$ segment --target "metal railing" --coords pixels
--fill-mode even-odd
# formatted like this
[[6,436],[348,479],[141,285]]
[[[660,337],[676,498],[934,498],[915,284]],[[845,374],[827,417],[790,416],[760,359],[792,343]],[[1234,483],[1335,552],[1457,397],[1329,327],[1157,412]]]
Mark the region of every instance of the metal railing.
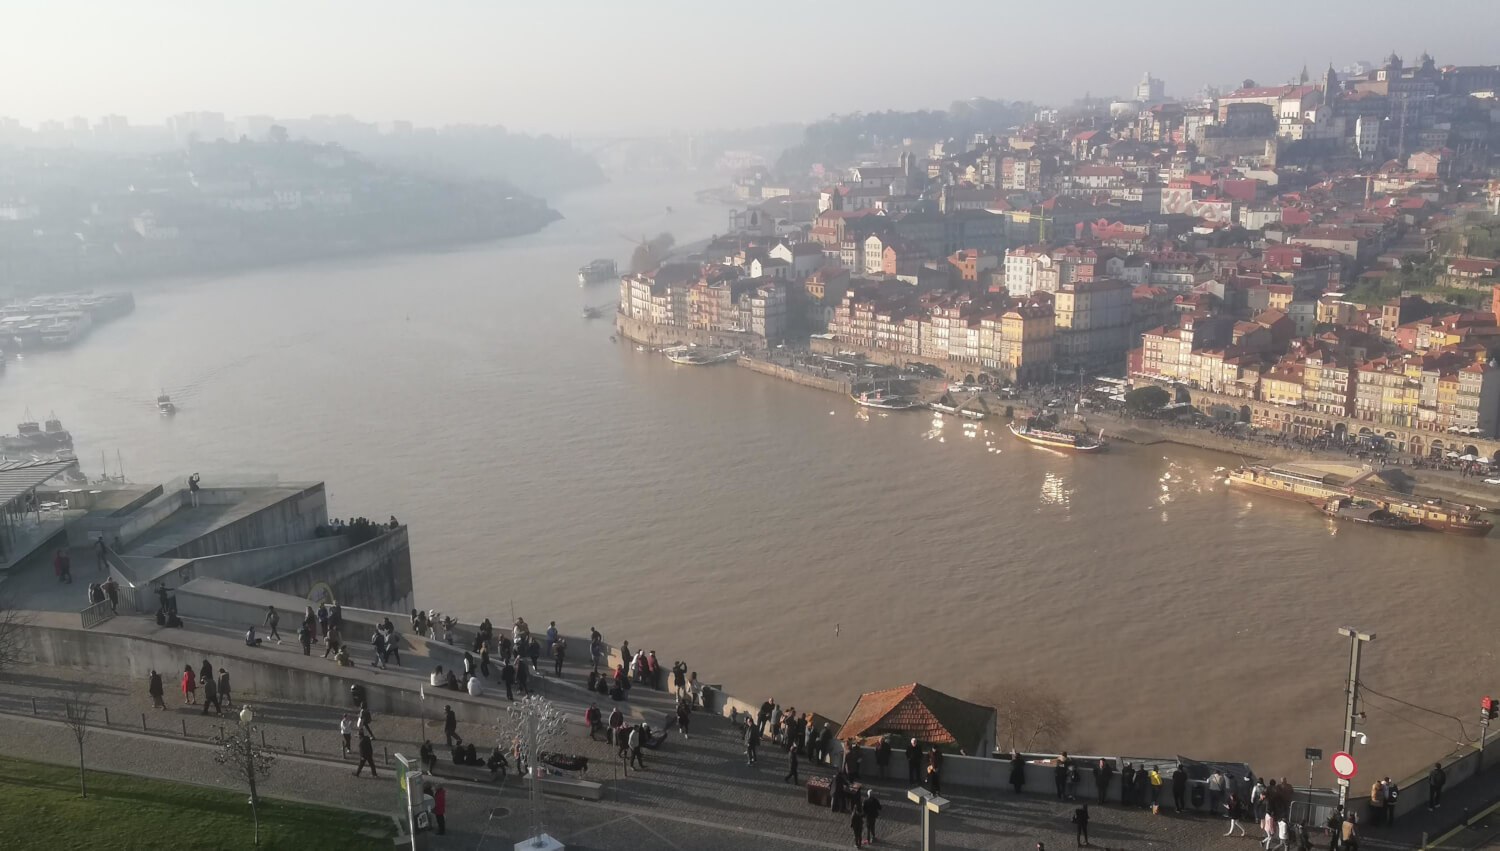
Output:
[[89,629],[102,623],[114,617],[115,613],[107,599],[91,605],[80,612],[82,628]]

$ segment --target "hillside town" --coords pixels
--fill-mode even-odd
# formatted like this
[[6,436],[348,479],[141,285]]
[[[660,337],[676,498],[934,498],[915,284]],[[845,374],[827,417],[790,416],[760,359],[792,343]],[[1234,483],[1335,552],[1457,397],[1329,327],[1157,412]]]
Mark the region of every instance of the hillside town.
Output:
[[737,343],[832,339],[838,351],[883,363],[924,362],[995,385],[1055,383],[1104,374],[1167,387],[1205,412],[1295,435],[1375,435],[1412,454],[1440,453],[1468,440],[1500,437],[1500,325],[1500,159],[1500,66],[1442,66],[1425,53],[1409,65],[1399,56],[1311,75],[1305,67],[1288,82],[1168,98],[1166,84],[1147,73],[1122,100],[1088,98],[1064,108],[1034,108],[1028,121],[957,139],[867,134],[857,162],[819,162],[805,173],[781,174],[764,165],[737,174],[728,231],[691,258],[621,280],[621,319],[702,334],[741,335]]

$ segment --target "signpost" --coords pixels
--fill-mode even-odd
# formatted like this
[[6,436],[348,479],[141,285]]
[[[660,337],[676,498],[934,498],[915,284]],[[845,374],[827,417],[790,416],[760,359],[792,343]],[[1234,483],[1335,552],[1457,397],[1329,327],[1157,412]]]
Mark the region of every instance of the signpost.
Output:
[[[405,813],[406,824],[411,838],[411,851],[418,851],[418,842],[417,837],[419,832],[412,803],[412,793],[414,789],[420,790],[423,774],[413,762],[399,752],[394,755],[396,760],[396,773],[400,794],[400,805]],[[427,828],[423,824],[422,831]]]
[[1334,753],[1330,760],[1330,765],[1335,774],[1340,778],[1346,780],[1355,775],[1357,766],[1354,759],[1349,753],[1342,751]]

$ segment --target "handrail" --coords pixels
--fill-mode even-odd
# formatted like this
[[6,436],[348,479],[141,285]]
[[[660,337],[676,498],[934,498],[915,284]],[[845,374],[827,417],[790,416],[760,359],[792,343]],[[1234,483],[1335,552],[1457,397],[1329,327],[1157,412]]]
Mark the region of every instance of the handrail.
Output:
[[115,617],[114,611],[107,599],[91,605],[80,612],[82,628],[89,629]]

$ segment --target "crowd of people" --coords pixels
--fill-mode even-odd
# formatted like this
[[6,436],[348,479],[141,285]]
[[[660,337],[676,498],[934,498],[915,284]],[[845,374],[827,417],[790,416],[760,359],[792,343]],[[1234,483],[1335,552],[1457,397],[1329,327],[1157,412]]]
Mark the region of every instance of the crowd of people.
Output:
[[[232,700],[230,676],[224,667],[215,668],[208,659],[203,659],[199,668],[195,669],[191,663],[185,664],[180,679],[183,705],[198,705],[198,691],[203,693],[202,714],[206,714],[211,705],[215,715],[222,715],[224,710],[231,708]],[[156,710],[166,710],[163,678],[158,671],[153,669],[149,670],[147,691]]]
[[383,523],[363,517],[354,517],[346,521],[337,517],[314,530],[317,537],[325,537],[343,535],[349,539],[351,546],[366,542],[395,529],[400,525],[393,514],[387,522]]

